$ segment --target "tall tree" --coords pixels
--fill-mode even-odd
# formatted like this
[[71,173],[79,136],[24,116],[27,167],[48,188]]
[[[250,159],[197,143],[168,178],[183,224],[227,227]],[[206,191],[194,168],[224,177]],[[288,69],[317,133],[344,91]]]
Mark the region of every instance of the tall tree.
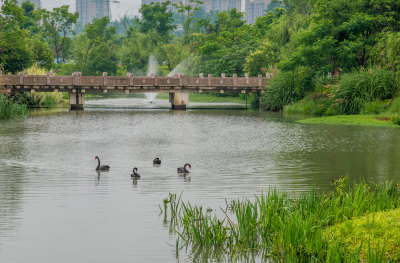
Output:
[[44,29],[47,34],[49,42],[52,44],[56,59],[57,63],[64,62],[67,58],[68,46],[70,39],[69,35],[74,33],[72,29],[73,25],[76,24],[79,14],[80,13],[69,13],[69,5],[64,5],[58,8],[54,8],[53,11],[43,11],[43,25]]
[[150,4],[143,4],[139,11],[141,15],[141,18],[135,18],[135,22],[140,32],[147,33],[154,30],[158,34],[162,37],[163,41],[168,42],[170,32],[176,28],[176,25],[173,24],[174,20],[173,17],[173,13],[169,9],[171,2],[169,1],[159,3],[161,2],[153,2]]
[[183,22],[184,36],[184,42],[183,40],[184,45],[186,45],[188,41],[188,37],[191,31],[191,26],[195,18],[194,16],[196,11],[200,9],[202,4],[204,4],[204,2],[203,1],[195,0],[189,0],[187,5],[182,2],[174,3],[173,5],[177,8],[177,12],[182,15]]
[[4,0],[0,10],[0,66],[3,71],[8,72],[15,73],[29,67],[34,61],[33,55],[29,48],[29,32],[21,28],[25,21],[25,17],[23,14],[23,9],[18,6],[16,0]]

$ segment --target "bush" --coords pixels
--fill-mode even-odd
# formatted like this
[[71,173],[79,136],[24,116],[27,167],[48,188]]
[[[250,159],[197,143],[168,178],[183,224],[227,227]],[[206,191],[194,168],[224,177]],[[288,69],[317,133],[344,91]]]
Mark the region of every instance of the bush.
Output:
[[395,125],[400,125],[400,116],[398,115],[396,115],[392,117],[392,123],[397,124]]
[[375,101],[363,103],[365,104],[363,105],[360,113],[362,114],[369,115],[374,115],[382,113],[385,109],[386,105],[385,102],[379,100],[375,100]]
[[0,94],[0,119],[6,119],[21,116],[25,116],[27,112],[27,106],[18,104],[15,102],[9,99],[5,96]]
[[267,87],[266,92],[263,97],[263,103],[267,109],[272,110],[281,110],[284,106],[300,100],[305,96],[306,92],[312,90],[314,84],[312,79],[313,75],[311,71],[306,69],[301,69],[296,71],[281,72],[277,73],[275,77],[271,81],[270,85]]
[[313,115],[324,116],[329,116],[338,114],[338,108],[331,94],[321,93],[316,94],[311,94],[307,96],[299,102],[293,103],[284,107],[284,111],[288,113],[297,113]]
[[340,106],[339,104],[340,113],[347,114],[355,114],[359,113],[365,103],[377,100],[383,100],[393,98],[398,89],[396,82],[396,77],[393,71],[382,69],[372,69],[368,70],[363,70],[359,72],[346,73],[339,82],[339,87],[334,94],[341,100]]
[[57,93],[45,92],[37,93],[25,92],[23,93],[19,93],[15,95],[16,102],[17,101],[21,104],[25,104],[28,106],[33,107],[37,107],[41,106],[48,107],[54,106],[54,105],[63,103],[65,99],[68,99],[68,93]]
[[398,97],[391,101],[391,102],[389,106],[388,111],[390,113],[399,113],[400,115],[400,97]]

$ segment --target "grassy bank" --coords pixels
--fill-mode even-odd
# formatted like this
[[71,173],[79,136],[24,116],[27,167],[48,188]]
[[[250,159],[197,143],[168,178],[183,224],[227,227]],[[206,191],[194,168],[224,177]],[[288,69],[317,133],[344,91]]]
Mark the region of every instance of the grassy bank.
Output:
[[26,115],[28,110],[26,105],[24,104],[19,104],[14,101],[9,99],[5,96],[0,94],[0,119],[7,119],[11,118],[24,116]]
[[[165,199],[163,208],[164,218],[179,235],[177,245],[181,242],[195,249],[201,248],[207,251],[219,251],[237,258],[244,253],[257,253],[261,256],[285,262],[357,262],[361,261],[376,262],[384,262],[388,259],[399,260],[400,244],[397,240],[397,235],[392,239],[385,239],[387,244],[382,244],[376,235],[364,236],[368,218],[379,218],[379,224],[375,223],[375,233],[381,233],[387,229],[393,220],[399,221],[397,210],[400,206],[400,185],[390,183],[380,184],[368,184],[363,182],[356,184],[348,184],[345,178],[334,181],[332,193],[320,194],[313,191],[294,198],[285,193],[272,189],[266,194],[262,194],[256,197],[254,201],[246,200],[236,200],[228,203],[219,215],[211,210],[184,202],[174,194],[170,194],[169,198]],[[341,234],[341,230],[350,224],[357,226],[346,236]],[[395,211],[386,214],[382,211]]]
[[347,125],[367,126],[386,127],[400,127],[399,125],[393,123],[391,118],[382,116],[374,115],[339,115],[335,116],[319,117],[309,118],[298,121],[299,123],[316,124],[326,124]]
[[396,71],[382,67],[371,67],[347,72],[343,72],[336,76],[317,76],[309,69],[287,71],[277,72],[276,76],[272,79],[263,96],[263,102],[266,109],[275,110],[282,110],[286,113],[291,114],[298,114],[314,116],[322,116],[325,118],[313,118],[301,121],[305,123],[361,125],[364,126],[394,126],[389,123],[391,121],[395,124],[400,125],[400,74]]

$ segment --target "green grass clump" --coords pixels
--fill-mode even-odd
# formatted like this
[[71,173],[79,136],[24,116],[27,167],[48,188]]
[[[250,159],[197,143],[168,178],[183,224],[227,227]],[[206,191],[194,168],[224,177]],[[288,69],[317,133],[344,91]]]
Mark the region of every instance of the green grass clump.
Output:
[[323,117],[310,118],[298,121],[299,123],[312,124],[326,124],[347,125],[365,126],[388,127],[397,127],[399,126],[392,122],[392,118],[383,116],[371,115],[339,115],[335,116]]
[[400,114],[400,97],[396,97],[398,98],[393,99],[390,104],[387,110],[387,112],[395,114]]
[[374,100],[376,101],[366,102],[365,102],[361,109],[360,114],[369,115],[376,115],[384,112],[387,106],[387,105],[384,101],[378,100]]
[[375,251],[381,251],[383,247],[385,251],[384,256],[387,258],[399,258],[400,254],[400,209],[395,209],[395,210],[373,213],[332,226],[324,230],[324,235],[328,235],[330,239],[333,239],[349,245],[351,250],[356,251],[361,247],[361,258],[366,260],[369,256],[369,252],[372,248]]
[[0,94],[0,119],[7,119],[15,117],[25,116],[26,115],[28,110],[26,105],[16,103],[13,99],[9,99],[5,96]]
[[310,94],[300,101],[291,104],[283,107],[285,112],[292,114],[296,113],[299,114],[315,115],[320,116],[327,116],[336,115],[338,112],[337,103],[332,96],[332,94],[326,93],[322,93],[318,94]]
[[365,70],[344,74],[339,82],[339,86],[334,95],[340,100],[339,109],[341,114],[358,114],[365,103],[377,100],[384,100],[392,98],[397,93],[398,89],[395,72],[381,68],[375,68],[373,69]]
[[284,105],[290,104],[300,100],[305,96],[307,91],[313,90],[314,85],[311,72],[305,69],[303,70],[283,72],[278,72],[274,78],[271,81],[267,88],[263,96],[263,104],[266,109],[273,110],[279,110],[283,109]]
[[[174,195],[164,200],[164,220],[168,220],[167,214],[170,213],[169,221],[185,245],[191,244],[194,248],[202,248],[207,251],[213,250],[223,251],[232,256],[242,255],[243,251],[258,253],[265,257],[287,262],[357,262],[366,258],[372,262],[383,262],[388,257],[397,260],[400,247],[399,234],[395,234],[390,241],[391,245],[387,247],[376,247],[386,235],[379,236],[388,226],[398,216],[399,210],[395,210],[393,214],[378,213],[400,208],[400,186],[392,183],[378,184],[368,184],[364,182],[349,184],[346,177],[333,182],[334,189],[328,194],[318,193],[312,191],[295,198],[273,188],[266,193],[256,197],[254,201],[246,200],[235,200],[227,203],[227,207],[222,210],[222,217],[209,210],[183,202]],[[369,246],[363,247],[360,242],[353,242],[349,236],[353,233],[346,229],[349,224],[360,226],[354,231],[361,231],[365,225],[366,219],[355,219],[375,213],[376,220],[374,234],[370,232]],[[340,224],[350,234],[341,239],[334,235],[342,229]]]

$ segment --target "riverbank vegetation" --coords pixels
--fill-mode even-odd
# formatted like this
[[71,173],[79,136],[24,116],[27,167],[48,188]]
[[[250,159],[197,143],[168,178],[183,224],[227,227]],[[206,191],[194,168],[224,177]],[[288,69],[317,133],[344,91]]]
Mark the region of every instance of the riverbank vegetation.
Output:
[[376,115],[334,115],[336,116],[315,117],[303,119],[298,121],[299,123],[314,124],[325,124],[348,125],[367,126],[384,127],[398,127],[399,124],[393,122],[397,119],[395,118],[388,117]]
[[0,93],[0,119],[7,119],[17,117],[21,117],[26,115],[28,110],[26,105],[24,104],[17,103],[13,100],[8,98],[4,95]]
[[[6,73],[16,73],[30,67],[35,63],[45,70],[54,69],[54,73],[63,75],[78,71],[85,75],[101,75],[103,71],[111,75],[125,75],[129,72],[138,75],[153,73],[164,75],[181,73],[194,76],[200,73],[218,75],[225,72],[229,76],[236,74],[243,77],[246,71],[252,76],[272,72],[275,76],[263,95],[262,107],[269,110],[283,110],[325,116],[344,114],[380,114],[386,111],[398,94],[400,79],[398,71],[400,66],[400,2],[387,0],[362,0],[358,1],[342,0],[291,0],[273,1],[267,8],[263,16],[257,18],[254,24],[247,24],[244,13],[235,10],[208,13],[203,10],[201,1],[191,0],[189,4],[172,4],[168,1],[141,5],[139,17],[132,18],[126,17],[112,22],[107,18],[98,19],[84,26],[77,24],[79,14],[70,12],[67,5],[52,10],[34,9],[32,4],[25,2],[19,7],[14,0],[4,0],[1,10],[0,48],[7,51],[0,56],[0,67]],[[395,120],[400,112],[392,112],[392,116]],[[171,12],[171,5],[175,5],[176,13]],[[259,105],[256,98],[252,104]]]
[[210,208],[206,208],[182,201],[180,196],[172,194],[164,200],[164,206],[160,207],[166,221],[177,234],[177,250],[181,246],[197,250],[225,252],[235,258],[250,254],[285,262],[384,262],[400,260],[400,243],[398,232],[399,228],[400,186],[394,183],[370,184],[364,182],[356,183],[349,183],[347,178],[342,178],[333,182],[333,190],[329,193],[319,193],[312,191],[295,197],[271,188],[267,193],[256,196],[254,200],[239,200],[227,201],[227,206],[218,213]]

